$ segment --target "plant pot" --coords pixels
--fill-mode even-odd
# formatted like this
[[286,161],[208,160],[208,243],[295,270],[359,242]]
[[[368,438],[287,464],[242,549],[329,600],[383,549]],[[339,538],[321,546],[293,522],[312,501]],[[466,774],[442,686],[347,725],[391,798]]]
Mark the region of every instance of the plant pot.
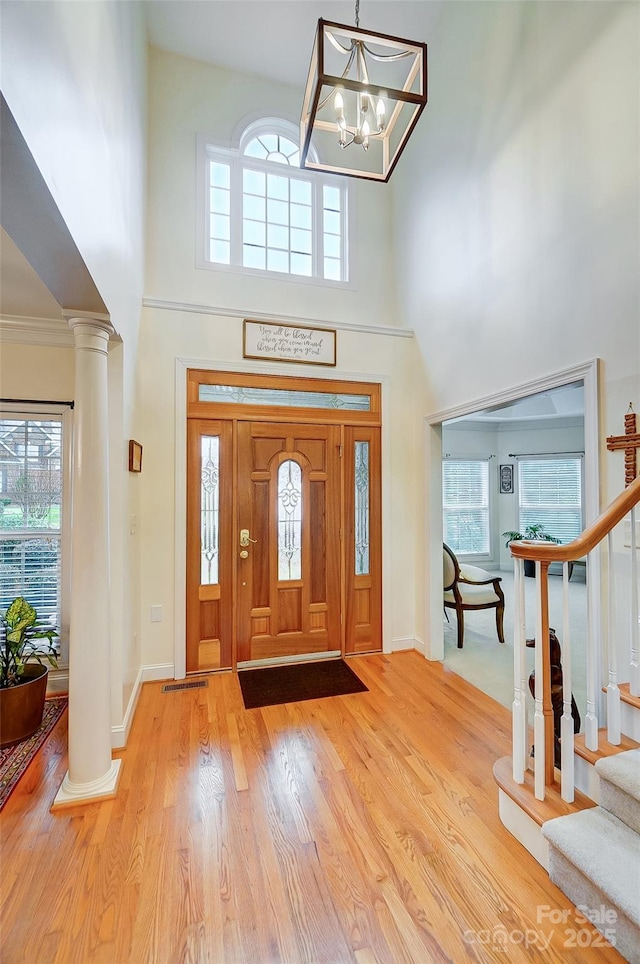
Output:
[[524,563],[524,575],[528,577],[535,577],[535,561],[531,560],[526,560],[525,558]]
[[15,686],[0,689],[0,748],[3,749],[21,742],[34,734],[42,723],[48,676],[48,667],[38,664],[26,665],[22,679],[25,681]]

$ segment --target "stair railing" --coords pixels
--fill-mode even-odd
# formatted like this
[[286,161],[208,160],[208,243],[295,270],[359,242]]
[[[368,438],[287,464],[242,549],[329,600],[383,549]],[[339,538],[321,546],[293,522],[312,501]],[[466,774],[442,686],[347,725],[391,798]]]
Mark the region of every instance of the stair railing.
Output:
[[[512,725],[513,747],[513,779],[522,785],[527,767],[528,725],[526,707],[527,691],[525,621],[524,560],[535,562],[536,586],[534,753],[534,790],[537,800],[545,799],[545,788],[555,783],[554,748],[554,724],[551,694],[551,673],[549,627],[548,569],[552,562],[562,563],[563,577],[563,711],[561,721],[561,795],[566,802],[574,800],[574,730],[571,710],[572,676],[569,611],[569,563],[587,557],[587,582],[593,586],[595,573],[599,572],[595,559],[600,546],[606,539],[608,547],[608,676],[606,695],[608,742],[618,745],[621,739],[620,690],[618,680],[618,660],[614,626],[616,588],[614,577],[613,529],[629,515],[630,529],[629,676],[631,695],[640,695],[640,635],[638,611],[638,571],[636,525],[636,507],[640,502],[640,476],[616,498],[606,510],[571,543],[559,545],[546,542],[521,540],[510,544],[511,554],[514,558],[514,692]],[[601,685],[599,651],[600,631],[590,610],[587,621],[585,745],[592,751],[598,750],[598,695]],[[591,594],[601,592],[596,585]]]

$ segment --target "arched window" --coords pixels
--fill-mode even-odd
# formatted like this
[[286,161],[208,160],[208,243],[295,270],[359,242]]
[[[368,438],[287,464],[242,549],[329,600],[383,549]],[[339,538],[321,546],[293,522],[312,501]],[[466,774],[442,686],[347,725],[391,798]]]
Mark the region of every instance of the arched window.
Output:
[[337,283],[348,281],[347,247],[347,183],[343,178],[300,169],[296,129],[285,121],[268,118],[250,124],[241,135],[238,151],[221,150],[208,142],[205,147],[205,185],[207,198],[205,224],[205,263],[240,268],[249,271],[267,272]]

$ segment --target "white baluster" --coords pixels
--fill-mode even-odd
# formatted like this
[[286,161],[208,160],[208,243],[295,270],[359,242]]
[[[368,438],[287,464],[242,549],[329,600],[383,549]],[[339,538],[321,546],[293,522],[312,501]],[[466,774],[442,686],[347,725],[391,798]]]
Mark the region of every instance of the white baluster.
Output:
[[[587,748],[593,751],[598,751],[597,689],[599,677],[599,672],[596,647],[596,640],[601,627],[598,627],[596,632],[593,591],[589,595],[589,601],[587,625],[587,651],[586,686],[585,744]],[[587,557],[587,585],[593,585],[596,567],[594,563],[594,553],[599,550],[595,549]]]
[[620,694],[618,683],[617,654],[617,643],[614,623],[616,610],[615,597],[614,563],[613,534],[610,530],[607,536],[608,554],[608,674],[607,697],[607,739],[610,744],[619,745],[621,741],[621,717]]
[[636,532],[636,510],[634,506],[630,512],[631,526],[631,618],[630,645],[631,649],[630,670],[630,693],[634,696],[640,696],[640,658],[638,588],[638,574]]
[[563,624],[562,647],[563,689],[563,712],[561,720],[561,797],[567,802],[573,802],[575,781],[574,772],[574,727],[571,709],[572,695],[572,662],[569,609],[569,562],[563,562]]
[[[536,627],[535,636],[536,644],[534,648],[535,660],[535,701],[534,724],[534,790],[536,799],[545,800],[545,725],[543,709],[543,654],[545,647],[543,639],[543,621],[541,593],[538,591],[536,599]],[[536,588],[540,591],[541,583],[541,563],[535,562]]]
[[524,563],[523,559],[514,559],[514,698],[512,706],[512,735],[513,775],[514,781],[520,784],[524,783],[524,774],[527,764],[527,722],[526,699],[526,651],[525,626]]

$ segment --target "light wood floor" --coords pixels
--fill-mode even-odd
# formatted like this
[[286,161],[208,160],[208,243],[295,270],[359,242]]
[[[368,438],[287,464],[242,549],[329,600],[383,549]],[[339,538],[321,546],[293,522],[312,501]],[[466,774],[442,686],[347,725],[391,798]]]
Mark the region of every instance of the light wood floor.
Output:
[[[172,964],[182,962],[225,964],[344,964],[426,964],[443,961],[621,962],[616,951],[605,947],[570,948],[572,943],[602,944],[599,933],[584,924],[535,860],[515,842],[499,821],[492,765],[510,750],[510,713],[439,664],[429,664],[417,653],[361,657],[350,663],[370,688],[363,694],[245,711],[236,676],[210,675],[207,688],[160,694],[160,684],[144,685],[123,763],[118,799],[51,814],[48,809],[66,769],[64,718],[2,812],[2,964]],[[567,912],[565,925],[537,920],[542,908]]]

